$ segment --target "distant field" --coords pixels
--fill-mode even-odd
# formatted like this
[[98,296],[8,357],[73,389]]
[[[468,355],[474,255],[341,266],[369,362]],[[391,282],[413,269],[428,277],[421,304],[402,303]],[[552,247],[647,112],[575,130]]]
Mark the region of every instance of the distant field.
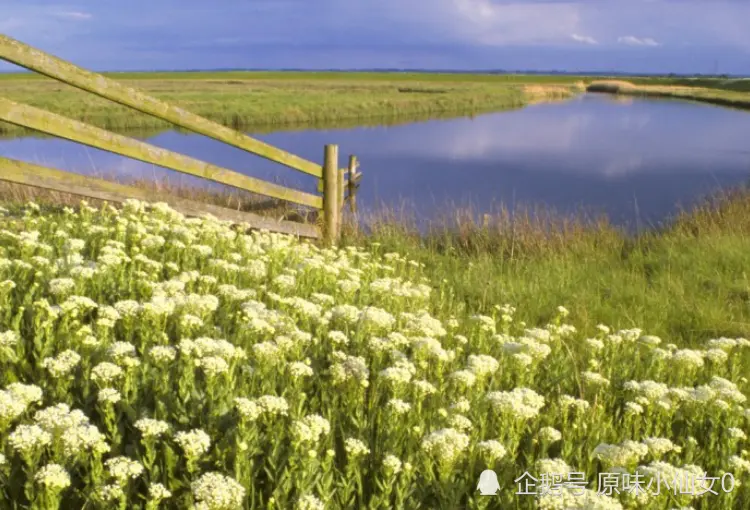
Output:
[[666,77],[662,78],[636,78],[634,79],[626,78],[626,80],[635,84],[646,85],[654,85],[677,86],[696,87],[745,92],[750,92],[750,78],[736,78],[732,79],[726,78],[673,78]]
[[[108,72],[103,75],[120,80],[223,80],[227,79],[246,80],[298,80],[307,81],[312,80],[333,81],[376,81],[399,82],[407,81],[452,82],[533,83],[576,83],[586,76],[559,75],[509,74],[505,75],[481,73],[472,74],[454,73],[390,72],[305,71],[171,71],[169,72]],[[46,79],[40,75],[26,73],[0,73],[0,81],[11,80]]]
[[[105,76],[120,80],[258,80],[347,81],[373,81],[402,82],[406,81],[429,82],[516,83],[520,84],[547,83],[572,83],[608,79],[618,79],[640,84],[669,85],[678,85],[746,91],[750,91],[750,78],[700,77],[656,77],[652,76],[644,77],[576,75],[502,74],[476,73],[383,72],[365,71],[359,72],[337,71],[156,71],[154,72],[105,72]],[[0,82],[7,80],[46,80],[44,76],[28,73],[0,73]]]
[[[211,72],[138,72],[104,73],[111,77],[223,124],[239,129],[269,130],[294,126],[340,127],[362,124],[381,124],[468,115],[519,107],[535,102],[567,98],[582,91],[586,85],[605,78],[601,77],[562,75],[368,72],[236,71]],[[171,128],[169,124],[90,95],[40,75],[25,73],[0,74],[0,96],[42,108],[115,131],[134,131],[154,132]],[[626,80],[640,86],[675,87],[699,87],[700,91],[685,98],[704,100],[718,97],[717,104],[728,97],[732,106],[750,99],[750,79],[650,77],[634,77]],[[28,135],[29,131],[0,122],[0,137]]]
[[638,96],[656,98],[668,98],[702,102],[722,106],[740,109],[750,109],[750,80],[721,80],[691,79],[676,80],[658,79],[647,81],[635,79],[626,81],[618,80],[601,80],[590,83],[586,89],[591,92],[600,92],[631,96]]
[[[355,120],[367,123],[375,119],[385,123],[403,119],[455,116],[519,107],[533,102],[569,97],[583,90],[583,82],[572,77],[466,75],[410,73],[355,73],[333,72],[324,73],[282,72],[175,72],[171,73],[112,73],[112,77],[155,96],[237,129],[313,124],[332,127]],[[83,92],[50,79],[26,74],[2,75],[0,82],[0,95],[95,125],[117,131],[166,129],[172,125]],[[0,124],[0,134],[10,137],[25,133],[20,128]]]

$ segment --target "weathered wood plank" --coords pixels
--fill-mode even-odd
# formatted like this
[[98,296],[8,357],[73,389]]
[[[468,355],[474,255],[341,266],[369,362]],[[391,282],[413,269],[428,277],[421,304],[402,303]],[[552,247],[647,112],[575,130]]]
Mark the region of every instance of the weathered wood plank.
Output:
[[0,96],[0,119],[15,124],[149,163],[263,195],[315,208],[322,209],[323,202],[320,196],[288,188],[251,177],[180,154],[120,135],[71,119],[23,104],[16,103]]
[[324,155],[323,178],[324,183],[323,206],[324,221],[323,236],[325,242],[329,244],[335,244],[339,238],[339,221],[340,207],[338,206],[339,198],[339,188],[338,183],[340,175],[338,167],[338,146],[329,144],[325,146]]
[[346,169],[340,169],[337,181],[338,189],[338,199],[337,206],[339,210],[339,216],[343,216],[343,210],[345,199],[345,190],[348,188],[345,182]]
[[200,203],[135,187],[37,165],[0,156],[0,180],[118,203],[130,198],[151,202],[165,202],[178,211],[189,216],[201,216],[207,212],[220,219],[240,223],[245,223],[256,229],[262,229],[309,238],[320,238],[320,231],[313,225],[283,220],[279,221],[247,212],[237,211],[207,203]]
[[359,186],[358,183],[361,178],[361,174],[357,171],[359,164],[355,155],[350,155],[349,160],[349,165],[348,169],[349,173],[349,179],[346,184],[348,192],[347,198],[351,212],[357,214],[356,193]]
[[223,142],[294,169],[318,177],[322,177],[322,166],[257,140],[227,127],[194,114],[178,107],[159,100],[140,91],[126,86],[116,81],[81,68],[71,63],[48,54],[0,33],[0,58],[110,100],[172,123],[178,126]]
[[[318,193],[323,193],[324,191],[324,183],[323,179],[319,179],[317,183],[317,188],[316,188]],[[346,187],[350,184],[348,180],[344,178],[343,182],[345,187]],[[340,170],[344,175],[348,172],[346,169],[342,169]]]

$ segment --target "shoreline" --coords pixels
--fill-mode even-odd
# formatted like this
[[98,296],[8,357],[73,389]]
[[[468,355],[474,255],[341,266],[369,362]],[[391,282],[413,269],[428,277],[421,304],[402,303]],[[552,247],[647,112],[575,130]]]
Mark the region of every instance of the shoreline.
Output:
[[[470,110],[460,109],[421,110],[363,115],[354,113],[350,116],[344,115],[334,118],[324,118],[309,120],[291,120],[279,119],[275,122],[261,121],[250,119],[231,119],[236,123],[226,122],[226,118],[209,114],[205,117],[242,132],[253,135],[284,131],[291,132],[321,129],[351,129],[363,127],[395,126],[441,120],[468,118],[495,113],[509,112],[542,103],[565,101],[575,98],[578,94],[575,90],[565,95],[557,90],[551,90],[548,95],[533,92],[528,94],[528,99],[522,102],[517,102],[494,106],[479,107]],[[120,134],[149,138],[165,132],[175,132],[187,135],[195,135],[192,131],[180,128],[155,118],[145,117],[149,120],[142,126],[118,128],[108,127],[110,131]],[[56,137],[25,128],[16,127],[9,124],[0,125],[0,141],[22,138],[56,138]]]
[[703,87],[664,85],[652,85],[636,84],[625,81],[595,81],[587,86],[586,91],[590,93],[601,93],[624,96],[672,99],[684,100],[743,110],[750,110],[750,93],[746,92]]
[[[428,120],[432,118],[452,118],[517,108],[536,103],[570,98],[584,91],[585,85],[582,81],[563,80],[550,82],[544,80],[516,81],[449,80],[439,76],[420,79],[391,77],[388,81],[374,74],[370,79],[359,77],[355,79],[288,78],[207,80],[183,78],[179,79],[142,78],[137,80],[122,80],[126,84],[212,120],[237,130],[317,126],[330,128],[388,122]],[[151,131],[172,129],[172,124],[140,113],[51,80],[15,78],[0,80],[0,94],[9,99],[43,109],[114,132],[127,133],[145,129]],[[1,123],[0,138],[12,138],[31,134],[31,130]]]

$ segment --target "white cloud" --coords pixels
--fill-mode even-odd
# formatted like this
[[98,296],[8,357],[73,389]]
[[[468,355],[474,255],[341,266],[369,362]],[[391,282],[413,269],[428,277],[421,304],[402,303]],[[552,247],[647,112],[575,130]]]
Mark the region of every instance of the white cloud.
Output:
[[598,44],[598,43],[593,37],[580,35],[578,34],[572,34],[571,37],[574,41],[582,43],[594,45]]
[[516,1],[501,3],[491,0],[454,0],[445,3],[443,14],[450,21],[453,31],[468,43],[490,46],[549,44],[569,40],[570,34],[581,31],[581,5],[573,3],[527,3]]
[[92,15],[90,13],[78,11],[65,11],[56,13],[56,16],[70,19],[81,20],[87,20],[92,18]]
[[660,46],[658,42],[651,38],[640,38],[630,35],[626,36],[622,36],[617,39],[619,43],[628,45],[633,46],[647,46],[651,47]]

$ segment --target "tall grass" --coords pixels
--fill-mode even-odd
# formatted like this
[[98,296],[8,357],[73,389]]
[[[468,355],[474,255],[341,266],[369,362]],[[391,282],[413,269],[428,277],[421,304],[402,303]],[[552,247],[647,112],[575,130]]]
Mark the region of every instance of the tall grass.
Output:
[[745,80],[733,80],[731,85],[729,84],[723,86],[717,83],[709,83],[710,88],[699,84],[707,85],[697,80],[694,84],[688,85],[689,81],[676,81],[672,83],[656,82],[657,84],[652,84],[648,82],[610,80],[608,81],[596,81],[588,85],[587,90],[591,92],[601,92],[622,95],[661,98],[670,98],[702,102],[716,105],[741,109],[750,109],[750,87]]
[[692,210],[683,210],[655,229],[635,235],[608,222],[606,218],[583,215],[561,216],[551,211],[523,209],[501,211],[487,218],[473,212],[450,211],[441,222],[434,222],[425,234],[408,215],[386,212],[367,219],[365,228],[351,226],[345,230],[345,242],[360,245],[381,243],[386,251],[397,251],[425,264],[434,284],[449,282],[460,300],[470,307],[486,312],[497,302],[517,303],[523,320],[531,324],[548,319],[550,311],[561,302],[569,307],[581,329],[603,322],[625,328],[647,323],[655,334],[687,344],[702,336],[750,336],[750,282],[747,271],[750,262],[750,190],[740,190],[710,197]]
[[[253,135],[266,134],[278,132],[281,127],[285,132],[298,131],[304,131],[312,129],[341,129],[367,127],[395,126],[440,119],[471,118],[483,112],[469,111],[424,111],[395,116],[383,117],[374,116],[363,118],[327,118],[304,122],[299,122],[280,125],[268,124],[250,124],[235,126],[239,129],[252,131]],[[166,123],[159,123],[155,125],[126,128],[108,128],[113,131],[136,137],[140,139],[147,139],[164,132],[171,131],[187,135],[193,134],[189,131]],[[35,138],[53,138],[53,136],[35,131],[20,128],[0,121],[0,139],[12,139],[20,136]],[[550,94],[546,100],[565,99],[567,95],[556,97]]]
[[750,78],[733,78],[711,77],[661,77],[657,78],[628,78],[628,81],[636,84],[649,85],[683,86],[726,90],[744,92],[750,92]]

